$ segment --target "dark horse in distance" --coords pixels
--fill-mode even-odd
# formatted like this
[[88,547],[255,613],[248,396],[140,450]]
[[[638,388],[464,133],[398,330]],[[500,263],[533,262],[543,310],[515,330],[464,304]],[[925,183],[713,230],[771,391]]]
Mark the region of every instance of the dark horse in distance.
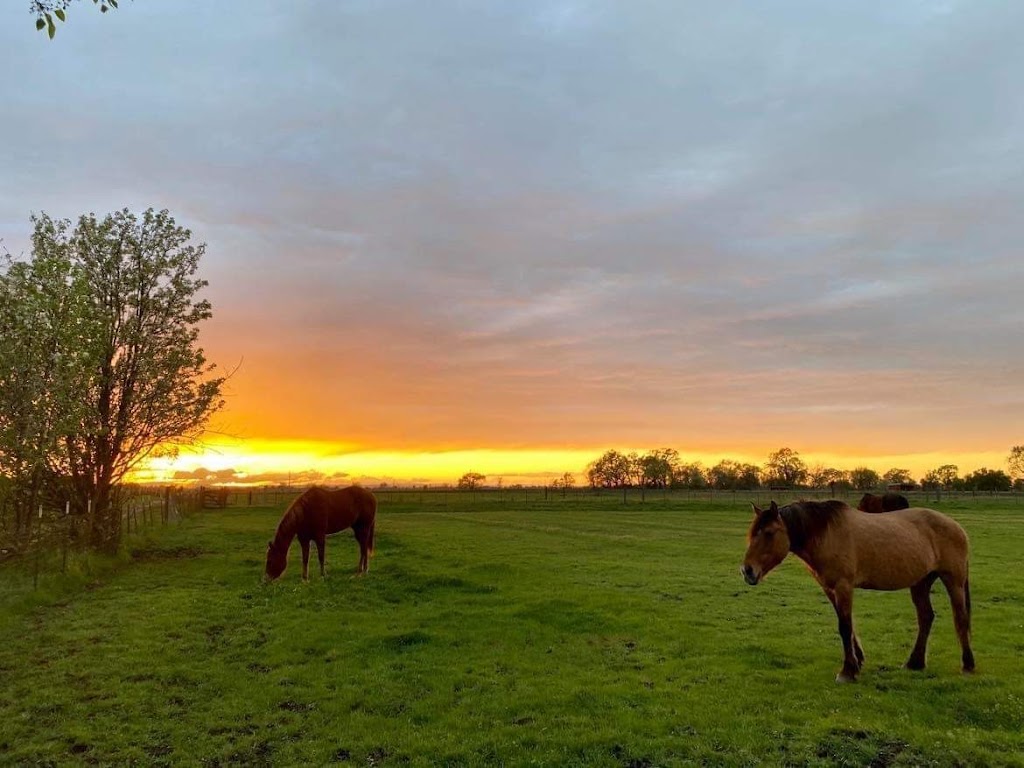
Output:
[[293,538],[298,537],[302,549],[303,565],[303,580],[308,580],[309,545],[311,541],[316,544],[321,574],[325,577],[325,537],[351,527],[360,547],[359,574],[365,574],[374,548],[374,535],[377,500],[371,492],[357,486],[332,491],[315,485],[295,499],[285,512],[278,526],[274,539],[268,543],[265,573],[270,580],[278,578],[286,568],[289,548]]
[[880,496],[869,493],[864,494],[858,505],[858,509],[864,512],[873,513],[882,513],[910,508],[907,498],[900,494],[891,492],[887,492]]
[[970,643],[970,595],[968,577],[968,537],[959,524],[942,514],[926,508],[911,508],[879,515],[866,515],[839,501],[801,501],[779,508],[774,501],[764,510],[754,506],[754,518],[748,533],[748,546],[741,571],[748,584],[756,585],[791,552],[804,561],[832,604],[837,614],[845,661],[836,681],[847,682],[855,680],[865,657],[852,623],[853,589],[895,590],[909,588],[918,616],[918,636],[906,666],[917,671],[925,667],[927,642],[934,616],[929,594],[935,580],[940,579],[949,594],[965,672],[973,671],[975,662]]

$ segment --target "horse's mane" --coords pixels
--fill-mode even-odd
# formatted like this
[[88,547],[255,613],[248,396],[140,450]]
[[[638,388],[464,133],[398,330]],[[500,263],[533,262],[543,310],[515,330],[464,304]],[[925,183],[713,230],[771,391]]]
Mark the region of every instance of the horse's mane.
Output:
[[300,518],[308,499],[313,492],[319,489],[316,485],[301,493],[289,506],[282,517],[276,530],[274,542],[276,546],[283,540],[285,544],[290,543],[300,522]]
[[791,550],[795,552],[805,550],[819,540],[832,525],[836,523],[848,507],[846,503],[836,500],[825,501],[797,501],[780,508],[779,513],[786,527],[790,540]]

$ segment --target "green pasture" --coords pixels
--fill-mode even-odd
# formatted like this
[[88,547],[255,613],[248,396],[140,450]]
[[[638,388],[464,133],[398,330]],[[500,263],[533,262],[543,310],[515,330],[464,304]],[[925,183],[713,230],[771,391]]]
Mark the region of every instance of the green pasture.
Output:
[[834,684],[841,654],[833,611],[800,563],[791,558],[756,589],[746,586],[738,572],[750,510],[742,495],[690,500],[649,494],[645,504],[615,496],[396,493],[383,497],[377,525],[377,552],[367,578],[350,578],[358,552],[349,532],[328,540],[328,579],[300,583],[297,544],[284,579],[268,587],[259,583],[265,546],[283,508],[238,507],[198,514],[131,544],[119,560],[74,561],[66,576],[47,576],[33,591],[30,559],[0,567],[0,764],[275,765],[852,765],[1024,765],[1024,506],[998,499],[944,501],[940,506],[964,525],[973,540],[971,579],[978,674],[962,676],[946,593],[935,590],[936,619],[926,673],[902,670],[917,630],[909,594],[857,592],[854,618],[868,658],[859,683]]

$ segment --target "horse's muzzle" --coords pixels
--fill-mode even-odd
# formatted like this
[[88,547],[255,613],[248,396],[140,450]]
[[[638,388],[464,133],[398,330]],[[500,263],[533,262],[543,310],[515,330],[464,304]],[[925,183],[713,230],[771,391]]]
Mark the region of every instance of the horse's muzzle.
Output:
[[757,584],[759,580],[759,576],[750,565],[745,565],[741,567],[741,572],[747,584],[753,586]]

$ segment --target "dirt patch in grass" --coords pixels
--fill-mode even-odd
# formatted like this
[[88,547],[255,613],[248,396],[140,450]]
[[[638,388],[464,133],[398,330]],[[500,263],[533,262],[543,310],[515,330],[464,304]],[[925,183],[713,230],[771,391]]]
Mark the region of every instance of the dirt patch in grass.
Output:
[[292,712],[308,712],[316,709],[315,703],[299,702],[292,700],[285,700],[278,705],[279,709]]
[[411,632],[390,636],[384,639],[383,644],[385,648],[394,651],[403,651],[430,643],[432,639],[430,635],[421,631],[415,631]]
[[395,755],[391,749],[383,746],[372,748],[368,753],[366,759],[366,764],[371,767],[386,764],[405,764],[409,763],[409,758],[403,755]]
[[144,746],[143,749],[149,757],[156,758],[165,757],[169,755],[173,752],[173,747],[167,744],[154,744]]

